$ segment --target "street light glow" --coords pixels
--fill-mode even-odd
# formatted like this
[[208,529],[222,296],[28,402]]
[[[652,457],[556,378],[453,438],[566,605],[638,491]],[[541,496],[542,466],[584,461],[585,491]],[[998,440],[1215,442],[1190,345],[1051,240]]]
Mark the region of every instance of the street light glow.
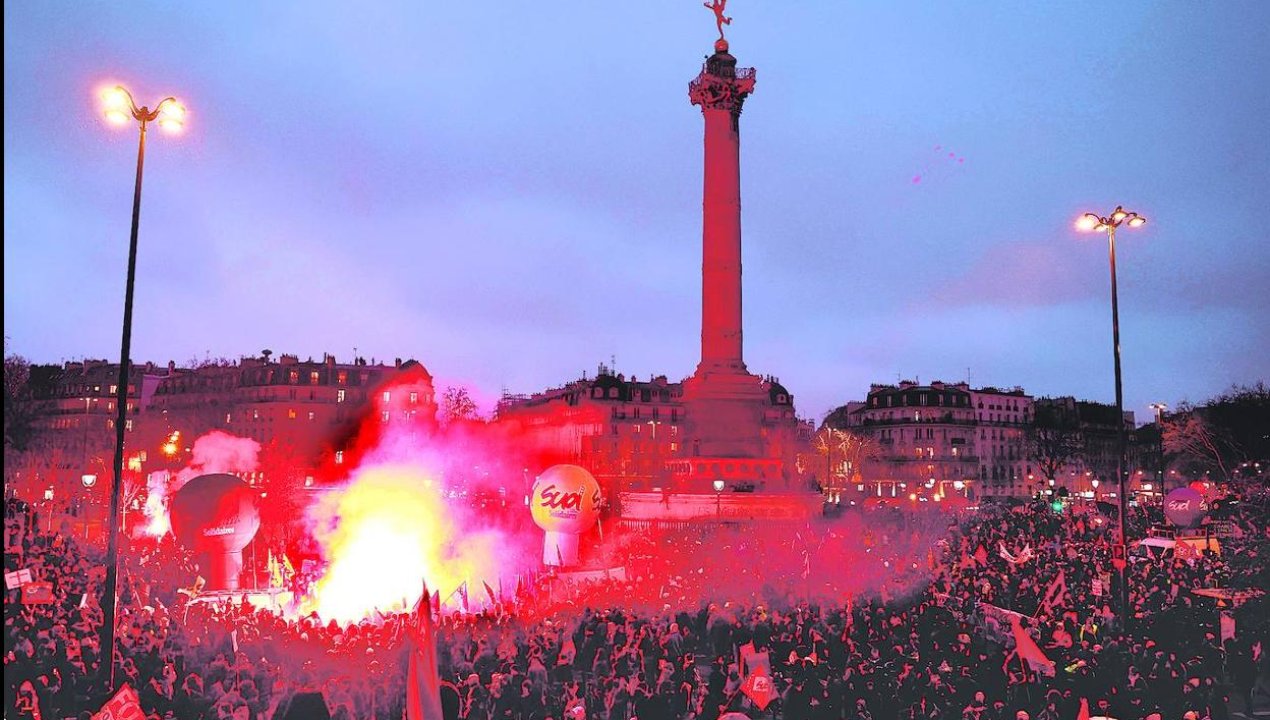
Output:
[[186,112],[184,106],[174,99],[170,99],[163,102],[160,107],[160,111],[158,117],[158,124],[166,131],[175,133],[181,131],[183,128]]
[[1139,227],[1145,224],[1146,220],[1144,217],[1135,215],[1134,217],[1130,218],[1127,224],[1131,227]]
[[1095,230],[1100,224],[1100,219],[1091,213],[1087,213],[1076,221],[1076,226],[1077,230],[1086,232]]

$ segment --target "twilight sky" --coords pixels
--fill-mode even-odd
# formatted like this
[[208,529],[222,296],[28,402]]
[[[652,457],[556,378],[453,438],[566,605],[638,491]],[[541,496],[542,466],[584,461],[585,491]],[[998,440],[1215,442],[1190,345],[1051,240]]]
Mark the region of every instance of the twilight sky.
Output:
[[[191,110],[184,136],[150,135],[143,199],[133,349],[138,361],[274,353],[420,359],[445,384],[469,384],[489,403],[502,388],[525,393],[572,380],[614,355],[619,372],[680,378],[694,369],[699,350],[702,118],[686,93],[715,37],[713,17],[697,0],[645,2],[320,3],[14,2],[4,6],[4,329],[12,350],[39,362],[118,355],[136,136],[100,121],[95,91],[121,81],[147,104],[176,93]],[[1077,234],[1071,224],[1085,209],[1107,214],[1118,202],[1149,217],[1149,225],[1117,236],[1126,407],[1147,420],[1152,401],[1201,400],[1231,385],[1270,378],[1270,3],[1260,0],[1211,2],[734,2],[728,38],[741,65],[757,67],[757,87],[741,118],[746,358],[752,372],[777,375],[796,396],[800,414],[815,417],[898,376],[1023,387],[1031,393],[1113,401],[1106,236]]]

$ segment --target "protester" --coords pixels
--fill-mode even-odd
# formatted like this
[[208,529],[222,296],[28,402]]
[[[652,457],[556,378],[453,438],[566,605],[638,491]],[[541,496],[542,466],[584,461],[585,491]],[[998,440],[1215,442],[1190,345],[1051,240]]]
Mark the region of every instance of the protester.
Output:
[[[1190,590],[1208,587],[1257,587],[1267,574],[1265,490],[1256,490],[1234,512],[1221,555],[1126,566],[1132,611],[1126,628],[1116,616],[1110,521],[1090,510],[1036,504],[980,509],[957,520],[869,517],[863,522],[808,526],[755,542],[753,531],[706,529],[633,533],[610,550],[623,573],[576,581],[545,574],[526,578],[515,598],[503,597],[479,613],[442,612],[436,625],[437,663],[446,715],[471,720],[717,718],[733,710],[755,717],[875,720],[906,718],[995,720],[1076,718],[1084,698],[1091,714],[1120,718],[1226,718],[1231,695],[1247,708],[1259,671],[1266,667],[1267,604],[1264,595],[1226,609]],[[344,625],[310,616],[293,618],[237,600],[193,603],[176,590],[190,584],[194,571],[178,548],[169,542],[125,547],[120,574],[118,681],[129,683],[149,717],[244,719],[310,717],[397,719],[403,717],[411,616],[400,612]],[[72,718],[100,707],[105,693],[94,681],[104,659],[99,644],[104,571],[98,551],[33,520],[30,507],[13,504],[6,512],[6,572],[25,567],[54,590],[52,603],[27,604],[12,590],[5,601],[5,715],[12,717]],[[771,678],[776,696],[764,711],[745,692],[756,674]],[[1162,518],[1157,506],[1131,514],[1131,536]],[[1233,612],[1235,638],[1224,637],[1220,611]]]

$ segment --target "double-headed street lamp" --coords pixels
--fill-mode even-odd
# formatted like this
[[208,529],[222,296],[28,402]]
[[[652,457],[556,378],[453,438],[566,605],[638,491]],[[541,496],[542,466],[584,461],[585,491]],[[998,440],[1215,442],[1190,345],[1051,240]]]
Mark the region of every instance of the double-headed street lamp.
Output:
[[1146,223],[1146,218],[1119,205],[1106,217],[1086,212],[1076,223],[1077,229],[1083,231],[1106,232],[1109,240],[1109,249],[1115,390],[1116,405],[1117,447],[1116,463],[1117,473],[1117,501],[1119,518],[1118,541],[1116,556],[1120,563],[1122,625],[1127,628],[1128,606],[1128,594],[1125,573],[1127,559],[1126,542],[1126,481],[1124,467],[1126,446],[1124,423],[1118,306],[1115,237],[1116,230],[1122,223],[1132,228],[1140,227]]
[[130,362],[130,347],[138,233],[146,132],[148,123],[156,122],[165,130],[176,133],[184,126],[185,108],[173,97],[164,98],[154,108],[138,107],[129,91],[120,85],[101,92],[104,116],[114,125],[125,125],[130,118],[138,123],[140,129],[125,296],[119,376],[116,393],[117,417],[115,422],[116,440],[111,491],[105,587],[102,601],[104,617],[102,651],[104,655],[109,691],[115,688],[114,645],[116,618],[118,536],[122,487]]

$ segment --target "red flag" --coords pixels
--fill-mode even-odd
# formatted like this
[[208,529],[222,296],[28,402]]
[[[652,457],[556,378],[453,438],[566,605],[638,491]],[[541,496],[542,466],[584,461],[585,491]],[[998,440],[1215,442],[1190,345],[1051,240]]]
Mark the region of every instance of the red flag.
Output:
[[497,605],[498,601],[491,586],[487,582],[483,580],[482,583],[487,594],[489,598],[491,605]]
[[145,714],[140,705],[138,696],[129,684],[124,683],[114,696],[105,703],[97,714],[93,715],[93,720],[145,720]]
[[1228,640],[1233,640],[1235,637],[1235,618],[1232,613],[1223,611],[1220,616],[1220,639],[1222,643]]
[[1055,663],[1047,657],[1031,637],[1023,628],[1018,618],[1014,617],[1012,621],[1012,630],[1016,643],[1016,653],[1035,671],[1050,676],[1055,675]]
[[1061,600],[1067,590],[1064,571],[1060,569],[1058,575],[1048,588],[1038,611],[1045,610],[1053,611]]
[[1080,699],[1080,703],[1077,720],[1090,720],[1090,712],[1087,699],[1083,697]]
[[24,604],[50,604],[56,601],[54,594],[52,583],[46,582],[31,582],[21,587],[21,602]]
[[760,670],[748,676],[740,689],[762,712],[777,696],[772,678],[760,669]]
[[466,613],[470,612],[469,607],[468,585],[466,579],[459,589],[462,607],[464,612]]
[[988,554],[984,546],[980,544],[974,554],[974,558],[980,565],[986,565],[988,558]]
[[523,577],[524,576],[518,575],[517,585],[515,593],[515,597],[519,599],[525,596],[525,591]]
[[409,630],[414,647],[409,657],[406,708],[406,720],[442,720],[440,697],[440,683],[436,651],[436,643],[431,610],[431,597],[425,581],[415,611],[414,625]]

